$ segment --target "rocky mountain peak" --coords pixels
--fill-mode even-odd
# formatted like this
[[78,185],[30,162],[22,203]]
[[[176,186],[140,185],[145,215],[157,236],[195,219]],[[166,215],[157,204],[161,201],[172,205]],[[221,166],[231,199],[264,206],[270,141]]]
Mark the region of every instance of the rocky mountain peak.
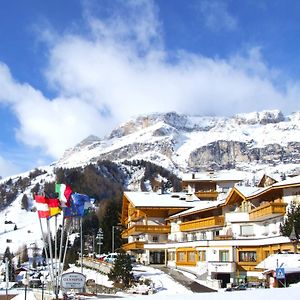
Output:
[[226,169],[253,170],[260,168],[282,166],[291,168],[300,163],[300,113],[294,113],[289,116],[284,116],[280,110],[272,110],[237,115],[233,117],[213,117],[191,116],[174,112],[164,113],[157,113],[140,116],[123,124],[112,132],[108,138],[89,137],[65,154],[58,164],[65,166],[85,164],[99,160],[109,160],[119,162],[127,160],[146,160],[162,166],[174,172],[186,172],[209,169],[218,170]]

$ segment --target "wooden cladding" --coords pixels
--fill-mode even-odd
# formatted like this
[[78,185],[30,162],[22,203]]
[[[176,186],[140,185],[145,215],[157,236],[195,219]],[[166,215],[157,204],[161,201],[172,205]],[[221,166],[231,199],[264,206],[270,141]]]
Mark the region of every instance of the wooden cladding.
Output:
[[217,199],[219,193],[215,191],[198,191],[194,193],[196,194],[195,195],[200,199]]
[[269,216],[275,214],[278,215],[284,215],[286,212],[286,208],[287,204],[285,203],[283,203],[269,202],[254,209],[249,212],[249,216],[250,220],[262,219],[264,218],[271,217]]
[[200,219],[184,222],[181,224],[180,225],[180,230],[184,232],[189,231],[206,229],[207,228],[219,227],[224,226],[224,216],[215,216],[211,217]]
[[166,234],[170,233],[171,228],[170,225],[135,225],[127,229],[122,232],[122,238],[126,238],[129,236],[142,234],[140,233]]
[[126,244],[123,244],[122,247],[125,251],[136,250],[140,249],[144,249],[144,246],[145,242],[137,241],[129,243]]

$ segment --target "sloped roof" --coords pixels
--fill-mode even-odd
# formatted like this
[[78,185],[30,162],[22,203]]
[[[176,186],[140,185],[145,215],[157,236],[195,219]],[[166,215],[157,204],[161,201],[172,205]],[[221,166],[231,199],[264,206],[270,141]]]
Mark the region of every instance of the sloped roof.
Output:
[[255,268],[263,269],[268,270],[276,270],[277,267],[290,268],[300,268],[300,254],[287,253],[284,253],[280,254],[273,254],[269,256],[264,260],[259,263]]
[[[188,195],[184,193],[162,194],[150,192],[124,192],[125,197],[136,207],[162,207],[168,208],[166,207],[177,208],[189,208],[194,207],[196,202],[200,202],[198,198],[194,195]],[[186,200],[189,199],[189,201]]]
[[223,200],[217,200],[203,201],[203,200],[196,203],[195,203],[194,207],[186,210],[182,212],[170,216],[170,219],[185,215],[188,215],[194,213],[198,211],[202,211],[211,208],[215,208],[223,204],[224,204],[226,199],[221,199]]
[[271,186],[275,187],[279,187],[288,185],[292,185],[299,184],[300,186],[300,174],[299,176],[291,177],[287,179],[276,183]]
[[240,175],[242,174],[236,173],[238,174],[227,173],[229,172],[222,174],[213,174],[205,173],[189,174],[183,174],[182,179],[184,181],[189,181],[189,182],[193,181],[197,182],[198,181],[203,181],[218,182],[227,181],[238,182],[243,180],[243,176]]

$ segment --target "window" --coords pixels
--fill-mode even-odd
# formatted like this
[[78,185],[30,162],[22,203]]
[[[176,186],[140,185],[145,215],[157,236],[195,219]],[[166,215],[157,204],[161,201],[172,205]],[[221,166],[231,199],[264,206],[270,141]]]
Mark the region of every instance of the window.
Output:
[[207,239],[206,232],[201,232],[201,238],[202,240],[206,240]]
[[175,252],[168,252],[168,260],[170,261],[174,261],[175,259]]
[[206,261],[206,251],[205,250],[202,250],[198,251],[199,262],[200,261]]
[[256,262],[257,258],[257,255],[255,251],[240,251],[239,254],[239,261],[242,262]]
[[249,202],[245,200],[241,203],[240,207],[240,211],[243,212],[249,212],[251,210],[251,206],[250,202]]
[[240,228],[240,235],[243,236],[253,236],[254,234],[253,229],[253,225],[241,225]]
[[195,262],[196,260],[196,255],[194,254],[197,254],[193,251],[189,251],[188,253],[187,251],[187,258],[188,262]]
[[186,252],[182,251],[178,251],[180,252],[177,252],[177,261],[180,262],[184,262],[186,260],[185,257]]
[[153,242],[158,242],[158,236],[153,236],[152,239]]
[[267,223],[265,223],[263,229],[263,233],[262,234],[267,236],[269,233],[269,224]]
[[219,261],[224,262],[225,262],[229,261],[229,250],[220,250],[219,253]]

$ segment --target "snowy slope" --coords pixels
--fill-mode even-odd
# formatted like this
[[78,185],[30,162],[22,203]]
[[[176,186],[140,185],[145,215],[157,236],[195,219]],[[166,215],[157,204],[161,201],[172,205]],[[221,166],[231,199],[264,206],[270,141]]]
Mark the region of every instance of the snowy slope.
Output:
[[[48,172],[32,180],[31,185],[18,195],[16,199],[0,213],[0,253],[4,253],[5,249],[9,246],[10,251],[15,254],[19,252],[22,246],[26,245],[29,249],[34,243],[41,249],[43,245],[41,230],[37,212],[23,209],[21,209],[21,200],[24,194],[26,194],[31,202],[31,207],[33,207],[33,196],[30,191],[37,182],[42,183],[40,182],[53,181],[54,179],[52,169],[52,167],[44,167],[44,170]],[[11,178],[16,181],[19,177],[24,177],[29,175],[29,172],[21,174],[19,174]],[[54,233],[54,220],[49,223]],[[42,225],[44,230],[46,230],[46,225],[43,220]],[[57,224],[60,224],[60,219]]]

